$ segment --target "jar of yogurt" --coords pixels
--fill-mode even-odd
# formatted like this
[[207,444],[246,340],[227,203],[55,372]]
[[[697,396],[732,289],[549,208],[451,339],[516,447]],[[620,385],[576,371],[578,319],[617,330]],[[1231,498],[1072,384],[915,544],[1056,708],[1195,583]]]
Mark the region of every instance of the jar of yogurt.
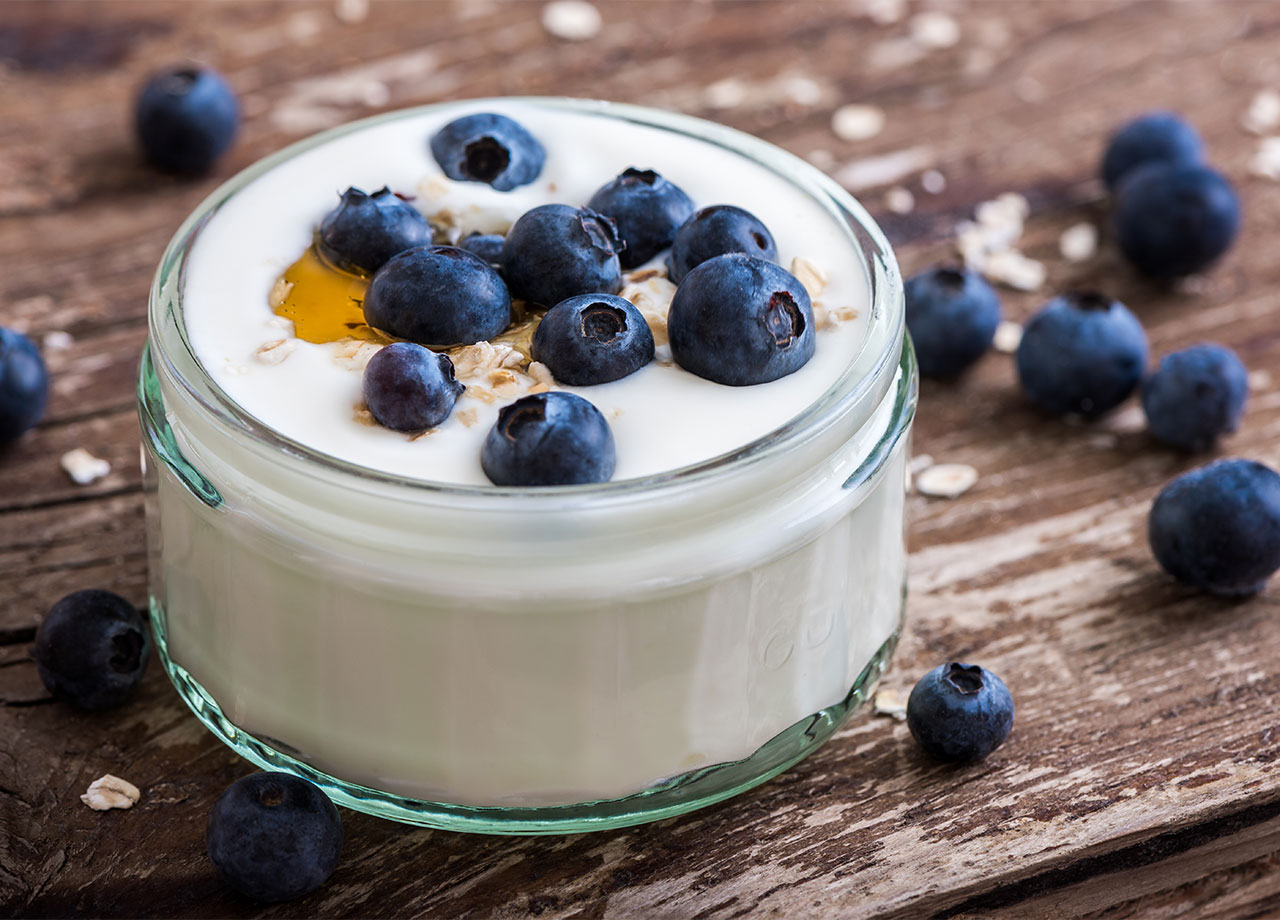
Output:
[[[897,266],[880,231],[853,198],[812,167],[765,142],[702,120],[624,105],[570,100],[471,100],[390,113],[304,140],[237,175],[202,204],[173,238],[155,278],[139,390],[146,474],[153,628],[164,665],[186,702],[216,734],[253,763],[315,780],[337,803],[388,818],[447,829],[496,833],[563,833],[643,823],[708,805],[766,781],[816,748],[866,699],[895,646],[902,622],[906,559],[903,530],[905,462],[917,386]],[[623,291],[656,330],[657,360],[621,380],[580,388],[549,382],[503,338],[451,352],[465,391],[449,419],[424,437],[371,425],[360,409],[360,372],[378,346],[377,336],[310,336],[286,308],[316,227],[346,186],[403,191],[443,233],[502,232],[528,208],[555,201],[582,206],[593,191],[628,166],[657,170],[701,205],[731,203],[755,213],[774,233],[779,258],[814,295],[814,356],[795,373],[756,386],[724,386],[681,369],[660,335],[672,289],[657,260],[632,272]],[[552,386],[586,397],[608,418],[616,444],[617,470],[607,483],[536,488],[491,485],[479,464],[480,445],[505,402]],[[427,143],[446,122],[479,110],[513,117],[544,144],[547,162],[536,180],[510,192],[445,178]]]

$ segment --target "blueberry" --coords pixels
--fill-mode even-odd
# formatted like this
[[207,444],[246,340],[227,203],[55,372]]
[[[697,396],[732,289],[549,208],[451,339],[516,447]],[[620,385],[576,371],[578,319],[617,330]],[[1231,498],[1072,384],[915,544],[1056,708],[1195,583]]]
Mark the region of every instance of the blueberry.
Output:
[[749,212],[731,205],[714,205],[697,211],[677,229],[668,260],[668,274],[673,283],[679,284],[692,269],[711,258],[728,253],[741,253],[776,262],[778,255],[774,239],[763,223]]
[[1185,583],[1214,594],[1226,596],[1252,595],[1262,590],[1266,581],[1280,566],[1280,474],[1259,462],[1228,458],[1188,472],[1166,485],[1153,503],[1148,520],[1148,539],[1157,561],[1171,575]]
[[596,407],[581,397],[561,391],[525,396],[500,410],[497,422],[488,434],[482,448],[481,459],[484,472],[494,484],[504,486],[539,486],[606,482],[615,470],[615,443],[608,423]]
[[520,217],[509,231],[502,248],[501,265],[514,295],[536,304],[551,306],[577,294],[592,293],[616,293],[621,287],[621,269],[617,253],[621,246],[613,220],[588,209],[580,209],[561,204],[550,204],[533,208]]
[[1122,178],[1136,168],[1156,162],[1184,165],[1199,164],[1203,158],[1203,143],[1195,129],[1173,112],[1156,111],[1142,116],[1126,124],[1111,137],[1104,155],[1101,168],[1102,176],[1108,188],[1114,190]]
[[52,694],[84,710],[99,710],[118,705],[131,695],[145,671],[151,643],[143,618],[134,606],[116,594],[107,591],[91,589],[69,594],[54,604],[38,628],[33,653],[41,679]]
[[918,681],[907,700],[907,721],[911,734],[928,754],[942,761],[975,761],[983,759],[1003,743],[1010,732],[1014,719],[1014,703],[1008,688],[997,675],[977,665],[948,662],[931,671]]
[[424,345],[443,346],[472,343],[490,339],[502,332],[510,322],[511,304],[506,284],[493,268],[472,253],[449,246],[423,246],[404,251],[393,257],[375,273],[366,292],[363,308],[367,324],[391,335]]
[[1000,300],[994,289],[977,273],[954,268],[936,267],[912,277],[905,285],[906,319],[914,345],[921,374],[926,377],[945,378],[954,377],[978,360],[989,347],[1001,318]]
[[20,333],[0,327],[0,444],[14,440],[37,423],[43,415],[47,401],[49,386],[47,370],[38,349],[30,339]]
[[208,68],[182,67],[162,71],[151,78],[138,95],[135,110],[136,131],[146,158],[155,167],[166,172],[194,175],[205,173],[230,146],[239,127],[240,111],[235,95],[222,76]]
[[330,877],[338,861],[343,842],[342,822],[335,807],[319,786],[284,772],[263,772],[244,777],[231,784],[215,802],[206,827],[206,847],[208,855],[223,878],[240,893],[260,901],[277,902],[299,897],[317,889]]
[[504,236],[496,234],[488,234],[472,233],[460,241],[459,247],[475,255],[490,264],[496,266],[500,264],[502,247],[504,242]]
[[796,277],[770,261],[741,254],[727,254],[710,259],[692,270],[678,288],[668,312],[668,333],[674,361],[687,371],[721,384],[743,386],[771,381],[795,372],[813,356],[815,346],[814,323],[810,297]]
[[508,191],[533,182],[541,173],[546,157],[544,148],[523,126],[509,117],[492,113],[477,113],[456,119],[443,127],[430,139],[430,149],[445,175],[454,180],[486,183],[497,191]]
[[426,218],[413,206],[384,187],[370,195],[350,186],[341,196],[340,204],[322,220],[316,238],[317,246],[325,257],[338,267],[351,271],[372,274],[393,256],[407,249],[431,244],[432,230]]
[[1236,431],[1247,399],[1248,381],[1246,369],[1232,350],[1220,345],[1205,343],[1171,354],[1162,359],[1159,369],[1142,384],[1142,403],[1152,435],[1168,445],[1188,451],[1208,450],[1221,434]]
[[1134,171],[1122,184],[1116,196],[1114,219],[1117,242],[1122,252],[1139,271],[1156,278],[1172,278],[1191,274],[1207,267],[1228,250],[1236,237],[1240,224],[1240,203],[1235,189],[1224,176],[1208,167],[1196,165],[1154,164]]
[[617,380],[630,374],[652,361],[655,351],[653,335],[642,315],[630,302],[617,296],[601,294],[584,294],[562,301],[546,313],[536,329],[532,342],[531,358],[548,366],[556,380],[571,386],[587,386]]
[[588,203],[588,207],[616,221],[619,236],[626,245],[619,257],[624,268],[632,268],[646,262],[671,244],[677,230],[694,212],[693,202],[683,190],[652,170],[641,170],[631,167],[596,191]]
[[383,426],[398,431],[419,431],[437,426],[449,416],[458,397],[466,387],[455,378],[453,363],[447,355],[436,353],[411,342],[397,342],[382,349],[371,359],[363,374],[362,386],[364,399],[375,419]]
[[1078,413],[1094,417],[1118,405],[1134,391],[1142,376],[1148,356],[1147,338],[1141,324],[1125,306],[1099,293],[1068,293],[1051,300],[1027,323],[1016,356],[1017,369],[1024,392],[1033,404],[1053,414]]

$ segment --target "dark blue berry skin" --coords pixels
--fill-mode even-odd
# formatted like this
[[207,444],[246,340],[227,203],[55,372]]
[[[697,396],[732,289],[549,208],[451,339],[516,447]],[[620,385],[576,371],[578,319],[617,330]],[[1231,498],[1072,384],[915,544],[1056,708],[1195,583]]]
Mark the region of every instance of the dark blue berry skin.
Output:
[[768,382],[795,372],[812,357],[816,345],[811,301],[802,284],[786,270],[764,259],[740,254],[730,254],[712,258],[693,269],[678,288],[668,312],[668,333],[674,361],[687,371],[724,385],[745,386]]
[[591,293],[617,293],[621,287],[621,267],[617,253],[621,246],[613,221],[588,209],[581,209],[561,204],[550,204],[534,208],[520,217],[508,232],[501,254],[501,267],[514,296],[548,307],[578,294]]
[[1115,199],[1114,220],[1117,243],[1122,252],[1139,271],[1154,278],[1165,279],[1188,275],[1208,267],[1228,250],[1238,234],[1241,219],[1239,198],[1231,183],[1221,174],[1206,166],[1155,164],[1133,171],[1120,186]]
[[425,246],[404,251],[393,257],[375,273],[366,292],[363,309],[368,324],[393,336],[428,346],[448,346],[488,340],[504,331],[510,321],[511,303],[506,284],[493,268],[473,254],[458,248],[443,246]]
[[410,342],[398,342],[385,347],[375,354],[366,367],[362,380],[362,389],[365,402],[376,420],[383,426],[398,431],[420,431],[440,425],[450,414],[458,397],[466,387],[455,378],[453,363],[449,357]]
[[302,896],[320,887],[329,878],[337,864],[343,842],[342,822],[334,805],[318,786],[285,772],[265,772],[246,776],[230,785],[215,802],[206,827],[206,851],[219,872],[232,887],[248,897],[265,902],[279,902]]
[[336,266],[349,271],[372,274],[393,256],[407,249],[431,244],[432,230],[427,219],[414,207],[384,187],[369,195],[357,188],[348,188],[342,195],[339,205],[322,220],[315,240],[322,254]]
[[1032,403],[1051,414],[1079,413],[1095,417],[1115,407],[1131,394],[1140,382],[1148,357],[1147,339],[1141,324],[1127,308],[1105,296],[1091,293],[1068,293],[1051,300],[1026,325],[1017,353],[1017,368],[1023,391]]
[[913,737],[930,756],[942,761],[961,762],[982,760],[1002,744],[1010,732],[1014,719],[1014,703],[1008,688],[997,675],[976,665],[948,662],[929,672],[913,688],[907,703],[907,723]]
[[85,710],[100,710],[119,705],[133,693],[145,670],[151,643],[143,618],[134,606],[114,593],[101,590],[83,590],[65,596],[52,607],[38,628],[33,653],[41,679],[53,695]]
[[1202,162],[1204,154],[1203,142],[1194,128],[1172,112],[1157,111],[1142,116],[1126,124],[1111,137],[1104,155],[1101,168],[1102,176],[1107,187],[1114,190],[1122,178],[1138,167],[1158,162],[1179,165],[1193,165]]
[[906,321],[915,347],[920,373],[927,378],[954,378],[979,359],[989,348],[1002,315],[1000,301],[994,289],[976,272],[936,266],[913,277],[905,285]]
[[46,367],[36,345],[28,338],[20,333],[0,327],[0,444],[12,441],[36,424],[43,415],[47,402],[49,383]]
[[1244,366],[1232,350],[1218,344],[1204,343],[1169,355],[1162,359],[1159,369],[1144,381],[1142,388],[1142,402],[1151,434],[1163,443],[1187,451],[1203,451],[1211,448],[1220,435],[1237,430],[1248,396],[1248,375]]
[[477,113],[454,120],[445,126],[430,139],[430,149],[445,175],[454,180],[486,183],[498,191],[508,191],[533,182],[540,174],[545,162],[545,149],[523,126],[509,117],[492,113]]
[[596,191],[588,203],[589,208],[609,217],[616,222],[618,235],[626,245],[619,257],[624,268],[633,268],[648,261],[672,243],[677,229],[694,213],[694,203],[684,191],[652,170],[641,170],[631,167]]
[[572,386],[586,386],[609,382],[629,375],[650,362],[654,358],[655,344],[652,333],[642,315],[628,300],[612,295],[588,294],[573,297],[559,303],[545,314],[535,332],[532,342],[531,358],[546,364],[557,381]]
[[205,174],[231,144],[239,127],[240,111],[235,94],[219,74],[207,68],[183,67],[157,73],[143,88],[135,103],[135,127],[146,159],[155,167],[166,172],[191,175]]
[[500,264],[502,250],[504,239],[503,235],[473,233],[459,241],[459,247],[479,257],[487,263],[496,266]]
[[697,211],[677,229],[667,263],[670,280],[678,285],[690,271],[705,261],[723,254],[740,253],[776,262],[778,255],[773,237],[763,223],[749,212],[731,205],[714,205]]
[[1176,579],[1214,595],[1245,596],[1261,592],[1268,578],[1280,567],[1280,474],[1259,462],[1228,458],[1191,471],[1173,480],[1161,490],[1152,506],[1148,521],[1148,538],[1157,562]]
[[608,423],[596,407],[581,397],[561,391],[525,396],[500,410],[497,422],[488,434],[482,448],[481,458],[483,471],[496,486],[542,486],[608,482],[613,474],[616,463],[615,443]]

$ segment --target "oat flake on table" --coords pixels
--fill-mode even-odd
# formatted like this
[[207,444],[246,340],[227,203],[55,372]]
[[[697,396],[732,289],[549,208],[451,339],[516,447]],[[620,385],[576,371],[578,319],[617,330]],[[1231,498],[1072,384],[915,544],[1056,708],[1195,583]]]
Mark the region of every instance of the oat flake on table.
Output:
[[584,0],[554,0],[542,8],[541,21],[544,28],[549,34],[566,41],[586,41],[598,35],[602,27],[602,18],[595,6]]
[[978,473],[976,469],[966,464],[949,463],[931,466],[916,475],[915,484],[917,491],[928,496],[948,498],[956,498],[968,491],[978,481]]
[[877,106],[864,104],[848,104],[840,107],[832,114],[831,125],[832,132],[840,139],[846,141],[858,141],[870,139],[881,133],[886,123],[885,111]]
[[106,774],[91,783],[86,792],[80,796],[81,801],[90,808],[96,811],[103,811],[111,809],[130,809],[140,798],[140,790],[130,782],[110,774]]
[[76,448],[63,454],[60,459],[60,464],[69,477],[78,485],[87,485],[105,477],[110,473],[111,469],[110,463],[103,459],[96,457],[83,448]]

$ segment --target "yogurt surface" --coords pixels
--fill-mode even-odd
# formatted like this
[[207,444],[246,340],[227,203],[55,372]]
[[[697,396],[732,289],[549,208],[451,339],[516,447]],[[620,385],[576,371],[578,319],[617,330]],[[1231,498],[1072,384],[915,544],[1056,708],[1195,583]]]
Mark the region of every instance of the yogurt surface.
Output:
[[[863,266],[853,259],[850,232],[836,216],[786,179],[738,153],[662,129],[626,122],[602,108],[599,115],[564,111],[528,102],[484,102],[473,108],[456,108],[377,123],[292,157],[232,196],[200,231],[185,266],[184,315],[191,347],[213,380],[246,412],[288,438],[347,462],[409,478],[465,485],[488,485],[480,463],[481,445],[499,410],[540,381],[523,368],[503,377],[502,355],[478,347],[459,361],[458,375],[469,388],[446,421],[428,436],[412,436],[371,425],[360,415],[361,373],[376,346],[349,341],[317,344],[296,339],[290,323],[273,314],[272,291],[281,275],[310,246],[314,229],[348,185],[370,192],[382,186],[416,197],[413,203],[435,223],[451,226],[453,233],[502,232],[528,209],[551,201],[583,206],[595,190],[629,166],[655,170],[687,191],[697,207],[731,203],[755,213],[771,230],[785,269],[802,259],[826,277],[817,285],[808,272],[795,271],[814,296],[817,331],[815,355],[802,369],[775,382],[734,388],[702,379],[672,363],[661,333],[656,361],[620,381],[589,387],[561,387],[593,402],[609,420],[617,446],[616,480],[649,476],[709,460],[764,437],[812,404],[839,379],[865,342],[869,318],[868,285]],[[546,166],[535,183],[503,194],[482,184],[447,180],[431,155],[428,140],[444,123],[472,111],[500,111],[525,125],[547,148]],[[655,273],[666,253],[630,274],[635,280],[622,291],[661,329],[672,286]]]

